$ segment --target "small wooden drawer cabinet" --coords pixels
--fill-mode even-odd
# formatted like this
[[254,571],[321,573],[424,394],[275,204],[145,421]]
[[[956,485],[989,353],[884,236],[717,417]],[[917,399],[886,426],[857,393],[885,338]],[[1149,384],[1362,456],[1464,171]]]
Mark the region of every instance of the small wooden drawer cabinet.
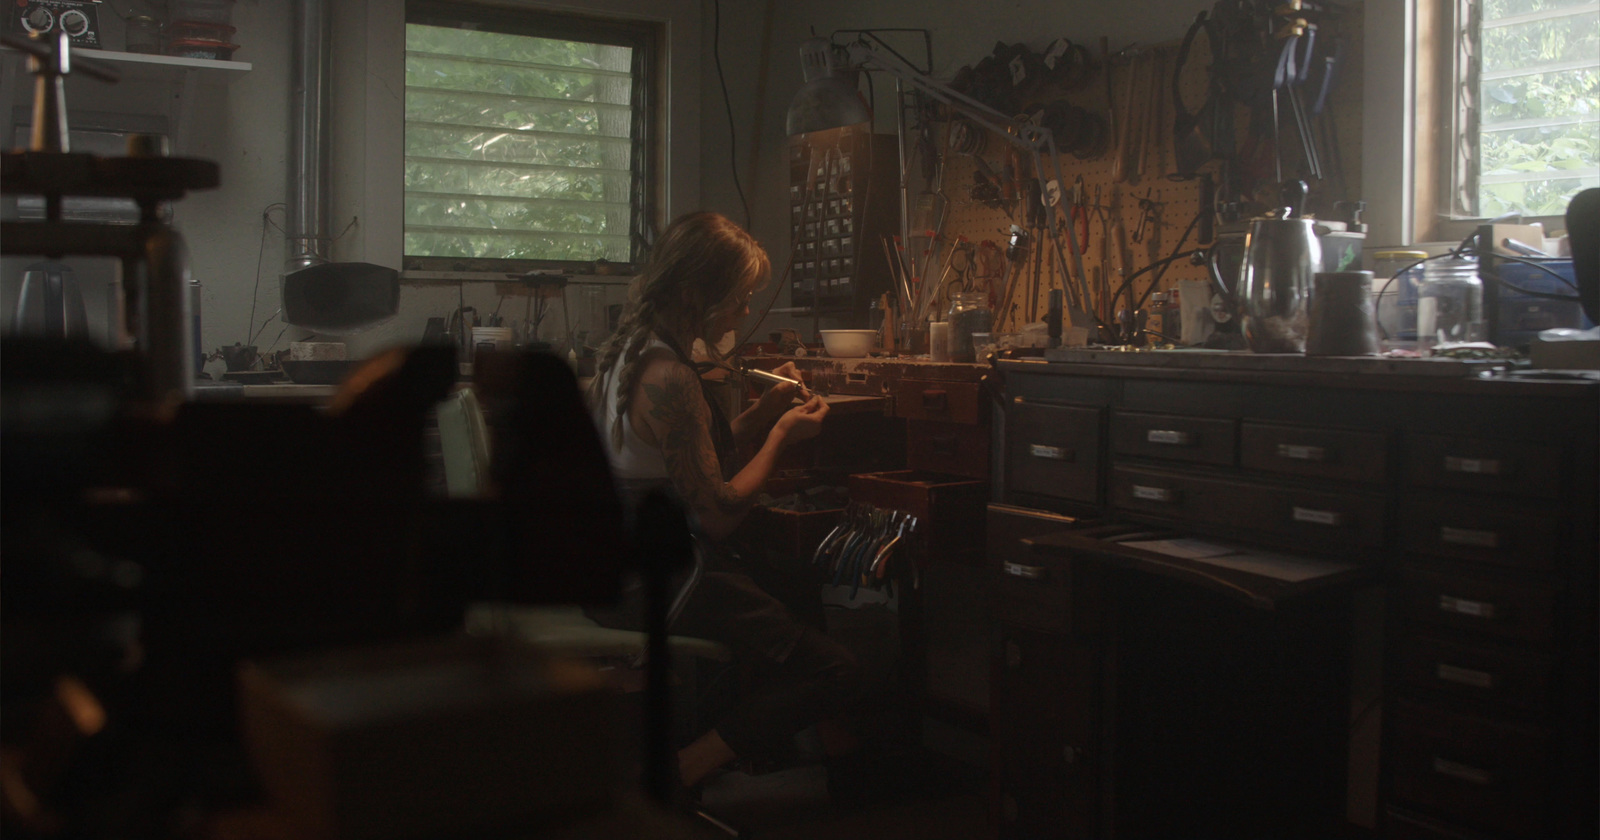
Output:
[[[1596,623],[1600,537],[1600,382],[1512,375],[1478,376],[1481,366],[1454,362],[1052,351],[1048,361],[1002,360],[1004,420],[994,435],[996,478],[988,528],[1002,628],[993,706],[1002,837],[1135,836],[1152,823],[1135,808],[1129,780],[1168,777],[1128,765],[1139,757],[1120,733],[1118,755],[1087,750],[1093,761],[1075,766],[1058,755],[1063,745],[1109,743],[1110,723],[1096,737],[1073,728],[1132,718],[1148,700],[1085,692],[1082,681],[1046,679],[1038,663],[1085,670],[1113,655],[1074,617],[1082,611],[1084,570],[1062,558],[1019,555],[1012,544],[1049,524],[1092,529],[1094,522],[1138,525],[1153,534],[1191,535],[1358,567],[1370,573],[1372,610],[1326,614],[1372,644],[1366,661],[1374,699],[1365,710],[1339,695],[1350,730],[1381,718],[1375,751],[1344,745],[1351,789],[1366,780],[1366,794],[1341,791],[1336,820],[1351,819],[1383,838],[1494,838],[1596,837],[1600,796],[1600,624]],[[1159,611],[1146,632],[1196,646],[1185,627],[1161,628]],[[1040,730],[997,722],[1011,713],[1049,723]],[[1123,649],[1120,681],[1138,680]],[[1204,761],[1170,776],[1204,777]],[[1190,827],[1207,834],[1198,812]],[[1352,690],[1332,680],[1329,692]]]

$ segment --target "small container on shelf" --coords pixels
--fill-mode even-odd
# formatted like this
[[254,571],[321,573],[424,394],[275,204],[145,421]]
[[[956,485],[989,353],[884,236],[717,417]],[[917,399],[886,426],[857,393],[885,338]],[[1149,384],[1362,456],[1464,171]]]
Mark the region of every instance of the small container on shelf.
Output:
[[155,18],[148,15],[135,15],[126,20],[124,50],[130,53],[159,54],[161,50],[161,23]]
[[169,41],[166,52],[167,55],[178,57],[226,61],[230,60],[233,53],[240,45],[201,39],[176,39]]

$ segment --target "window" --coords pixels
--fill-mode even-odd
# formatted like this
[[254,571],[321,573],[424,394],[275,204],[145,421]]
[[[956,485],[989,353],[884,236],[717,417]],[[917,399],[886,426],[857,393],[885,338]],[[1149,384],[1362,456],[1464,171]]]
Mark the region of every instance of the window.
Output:
[[1448,216],[1456,218],[1490,218],[1511,212],[1534,217],[1563,215],[1568,201],[1583,188],[1600,186],[1600,3],[1595,0],[1449,0],[1455,11],[1455,104],[1453,164]]
[[636,263],[654,206],[653,78],[660,29],[654,25],[467,4],[411,1],[406,8],[404,184],[404,267],[413,271],[515,271],[602,259],[618,263]]

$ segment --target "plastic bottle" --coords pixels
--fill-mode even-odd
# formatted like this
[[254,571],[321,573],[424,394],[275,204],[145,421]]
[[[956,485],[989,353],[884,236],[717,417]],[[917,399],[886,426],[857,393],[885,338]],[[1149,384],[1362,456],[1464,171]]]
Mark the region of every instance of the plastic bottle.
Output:
[[1425,265],[1423,281],[1418,291],[1417,323],[1419,348],[1431,348],[1442,343],[1484,341],[1486,336],[1483,314],[1483,286],[1478,274],[1478,264],[1476,260],[1449,257],[1431,261]]

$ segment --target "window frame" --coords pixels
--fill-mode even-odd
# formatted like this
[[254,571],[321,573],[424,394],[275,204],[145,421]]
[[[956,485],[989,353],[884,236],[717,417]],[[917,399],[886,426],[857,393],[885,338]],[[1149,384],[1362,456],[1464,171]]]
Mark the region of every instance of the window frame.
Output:
[[[533,6],[506,6],[432,0],[404,0],[404,24],[473,28],[500,33],[630,47],[632,51],[632,102],[634,131],[640,135],[631,147],[629,258],[611,263],[621,271],[631,271],[643,253],[657,221],[665,187],[660,173],[664,170],[661,104],[668,71],[665,60],[667,33],[662,22],[602,16]],[[409,274],[454,274],[515,275],[537,270],[584,271],[592,269],[593,261],[418,256],[405,253],[405,220],[401,216],[401,267]],[[404,173],[400,175],[403,200]]]
[[[1490,217],[1465,213],[1461,192],[1468,184],[1459,165],[1472,168],[1480,165],[1475,142],[1469,151],[1462,145],[1469,133],[1479,132],[1476,102],[1460,102],[1461,95],[1475,100],[1478,95],[1477,66],[1462,38],[1481,31],[1482,22],[1472,12],[1482,0],[1406,0],[1406,11],[1415,34],[1407,41],[1415,77],[1408,82],[1415,92],[1410,113],[1416,129],[1407,145],[1414,161],[1414,179],[1401,182],[1413,185],[1401,200],[1410,202],[1410,218],[1404,226],[1402,244],[1418,242],[1456,242],[1468,237]],[[1548,233],[1565,228],[1564,216],[1522,216],[1521,224],[1541,224]]]

